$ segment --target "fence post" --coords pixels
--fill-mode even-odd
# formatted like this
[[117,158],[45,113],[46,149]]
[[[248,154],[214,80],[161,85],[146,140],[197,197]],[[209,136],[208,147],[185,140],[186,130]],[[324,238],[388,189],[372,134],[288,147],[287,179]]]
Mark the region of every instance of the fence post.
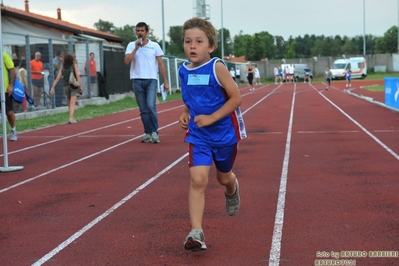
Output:
[[[48,81],[49,85],[49,89],[51,89],[55,79],[54,74],[55,70],[54,72],[53,57],[54,53],[53,52],[53,47],[52,38],[48,39],[48,44],[49,62],[49,79]],[[55,97],[54,94],[51,98],[52,108],[55,108]]]
[[28,76],[28,89],[29,95],[33,96],[32,86],[31,81],[31,70],[30,61],[31,56],[30,49],[30,39],[29,35],[26,35],[25,38],[25,45],[26,63],[26,68]]

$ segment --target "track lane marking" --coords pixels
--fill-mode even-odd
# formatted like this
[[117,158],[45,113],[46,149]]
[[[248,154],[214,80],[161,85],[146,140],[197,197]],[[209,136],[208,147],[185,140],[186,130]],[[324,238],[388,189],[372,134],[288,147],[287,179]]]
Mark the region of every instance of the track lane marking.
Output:
[[380,140],[364,127],[357,121],[339,107],[333,102],[329,99],[323,94],[319,91],[313,86],[311,85],[319,94],[320,95],[333,106],[340,112],[356,125],[364,132],[368,135],[382,147],[388,152],[396,159],[399,160],[399,155],[396,153]]
[[[39,178],[44,176],[62,169],[75,164],[83,161],[98,155],[111,150],[118,147],[133,141],[141,137],[142,135],[130,139],[122,142],[104,149],[86,156],[55,168],[31,178],[25,180],[0,190],[0,194],[27,183],[35,180]],[[159,128],[159,130],[173,125],[178,123],[178,121],[174,122]]]
[[188,153],[186,153],[169,165],[154,176],[149,179],[144,183],[133,191],[102,214],[93,220],[74,234],[51,251],[34,263],[32,266],[37,266],[41,265],[49,260],[58,253],[72,243],[86,232],[121,206],[145,188],[178,163],[188,156]]
[[[96,224],[105,218],[127,201],[154,181],[163,174],[169,170],[183,159],[188,156],[188,152],[181,156],[181,157],[164,169],[141,185],[141,186],[136,189],[131,193],[101,215],[96,218],[91,222],[78,231],[51,251],[35,262],[32,266],[39,266],[48,261],[57,254],[90,229]],[[257,105],[274,93],[280,86],[276,88],[254,104],[254,105],[242,112],[243,116],[244,115],[255,106]],[[122,142],[121,144],[113,146],[114,147],[122,145]],[[131,140],[124,142],[123,144],[131,141]],[[159,129],[167,127],[165,126]],[[107,149],[108,151],[111,147]]]
[[[120,125],[126,123],[141,119],[141,117],[139,116],[134,118],[108,125],[102,127],[96,128],[68,136],[61,137],[61,138],[45,142],[31,146],[27,147],[7,153],[8,155],[16,153],[25,151],[43,146],[54,143],[64,140],[76,137],[97,131],[101,130]],[[174,107],[163,110],[158,112],[158,113],[162,113],[170,111],[179,108],[183,107],[183,105],[179,105],[179,106]],[[4,154],[0,154],[0,157],[4,157]],[[144,134],[140,135],[141,136]]]
[[284,218],[285,200],[287,183],[288,169],[290,154],[290,150],[292,131],[293,120],[294,114],[294,110],[296,91],[296,82],[294,88],[294,92],[292,98],[291,108],[286,141],[284,157],[283,161],[282,172],[280,181],[280,185],[278,197],[276,214],[272,239],[272,243],[269,258],[269,266],[278,266],[280,262],[281,244],[282,238],[282,234]]

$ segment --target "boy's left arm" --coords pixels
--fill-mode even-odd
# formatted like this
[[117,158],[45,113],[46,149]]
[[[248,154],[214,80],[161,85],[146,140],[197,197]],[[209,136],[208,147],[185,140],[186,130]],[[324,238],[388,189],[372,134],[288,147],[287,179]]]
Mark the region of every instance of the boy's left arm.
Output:
[[194,118],[194,121],[198,127],[201,127],[210,125],[222,118],[230,114],[240,106],[241,102],[241,95],[236,84],[232,78],[228,70],[224,64],[219,61],[216,65],[216,74],[218,79],[227,93],[229,99],[227,101],[223,106],[211,115],[199,115]]

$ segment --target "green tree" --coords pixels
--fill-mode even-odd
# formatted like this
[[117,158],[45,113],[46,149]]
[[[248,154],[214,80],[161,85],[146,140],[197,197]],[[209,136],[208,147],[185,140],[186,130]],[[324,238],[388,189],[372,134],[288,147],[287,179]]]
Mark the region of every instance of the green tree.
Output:
[[257,61],[264,57],[264,53],[265,47],[261,37],[260,34],[256,33],[251,39],[252,39],[249,46],[252,49],[249,49],[250,53],[248,55],[248,60],[255,61]]
[[240,35],[236,35],[233,42],[234,46],[233,52],[236,57],[244,55],[248,61],[248,57],[249,53],[248,49],[250,49],[250,43],[252,39],[252,37],[251,36],[247,34],[243,35],[242,32],[241,30],[239,34]]
[[280,59],[284,57],[286,52],[285,53],[286,47],[286,42],[285,42],[283,37],[281,36],[275,36],[274,39],[274,44],[276,48],[275,55],[269,58]]
[[397,26],[393,26],[385,32],[383,36],[384,37],[377,38],[376,43],[376,53],[397,53],[398,51],[398,28]]
[[285,58],[296,58],[295,48],[297,44],[295,40],[293,41],[288,45],[286,55],[285,53]]
[[170,42],[167,50],[169,55],[170,54],[179,57],[185,57],[182,39],[182,26],[171,26],[167,35],[169,36]]
[[127,25],[124,26],[119,28],[118,26],[113,33],[114,34],[122,38],[122,44],[125,46],[127,46],[129,42],[133,41],[136,39],[135,32],[135,26]]
[[99,20],[99,21],[95,23],[94,22],[94,27],[98,30],[103,32],[112,33],[112,34],[114,33],[116,28],[112,22],[104,21],[100,19]]
[[258,60],[265,58],[274,58],[277,50],[276,46],[274,43],[274,36],[270,34],[270,33],[266,31],[263,31],[259,33],[259,38],[262,44],[263,52],[258,52],[256,53],[257,57],[257,61]]
[[[232,47],[232,43],[230,35],[230,31],[227,29],[223,28],[223,36],[224,42],[223,40],[224,48],[224,56],[229,56],[233,51]],[[216,49],[213,53],[213,55],[218,57],[223,58],[223,57],[221,49],[221,40],[222,34],[221,36],[222,30],[221,28],[218,32],[217,48]]]
[[358,46],[350,39],[348,38],[344,41],[344,45],[341,48],[341,53],[347,55],[355,55],[359,54]]

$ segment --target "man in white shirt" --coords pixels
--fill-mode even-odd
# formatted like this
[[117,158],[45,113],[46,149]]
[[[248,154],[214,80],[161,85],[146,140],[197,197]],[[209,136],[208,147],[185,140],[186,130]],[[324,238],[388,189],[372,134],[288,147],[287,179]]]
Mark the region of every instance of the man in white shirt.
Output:
[[147,24],[143,22],[139,22],[136,26],[136,34],[138,38],[135,42],[130,42],[126,48],[125,57],[125,64],[130,65],[130,78],[132,81],[133,91],[135,95],[136,101],[139,107],[141,119],[144,127],[144,135],[142,142],[147,143],[149,142],[156,143],[160,142],[158,134],[158,118],[156,108],[158,69],[163,79],[164,87],[164,91],[170,90],[164,65],[162,60],[163,52],[158,43],[150,41],[147,37],[149,33],[149,28]]
[[293,82],[294,84],[295,80],[295,69],[293,65],[291,64],[289,68],[290,78],[292,83]]
[[230,72],[230,74],[235,82],[236,82],[235,71],[233,67],[232,67],[229,72]]
[[241,67],[237,66],[235,72],[236,81],[239,85],[240,81],[240,68]]

